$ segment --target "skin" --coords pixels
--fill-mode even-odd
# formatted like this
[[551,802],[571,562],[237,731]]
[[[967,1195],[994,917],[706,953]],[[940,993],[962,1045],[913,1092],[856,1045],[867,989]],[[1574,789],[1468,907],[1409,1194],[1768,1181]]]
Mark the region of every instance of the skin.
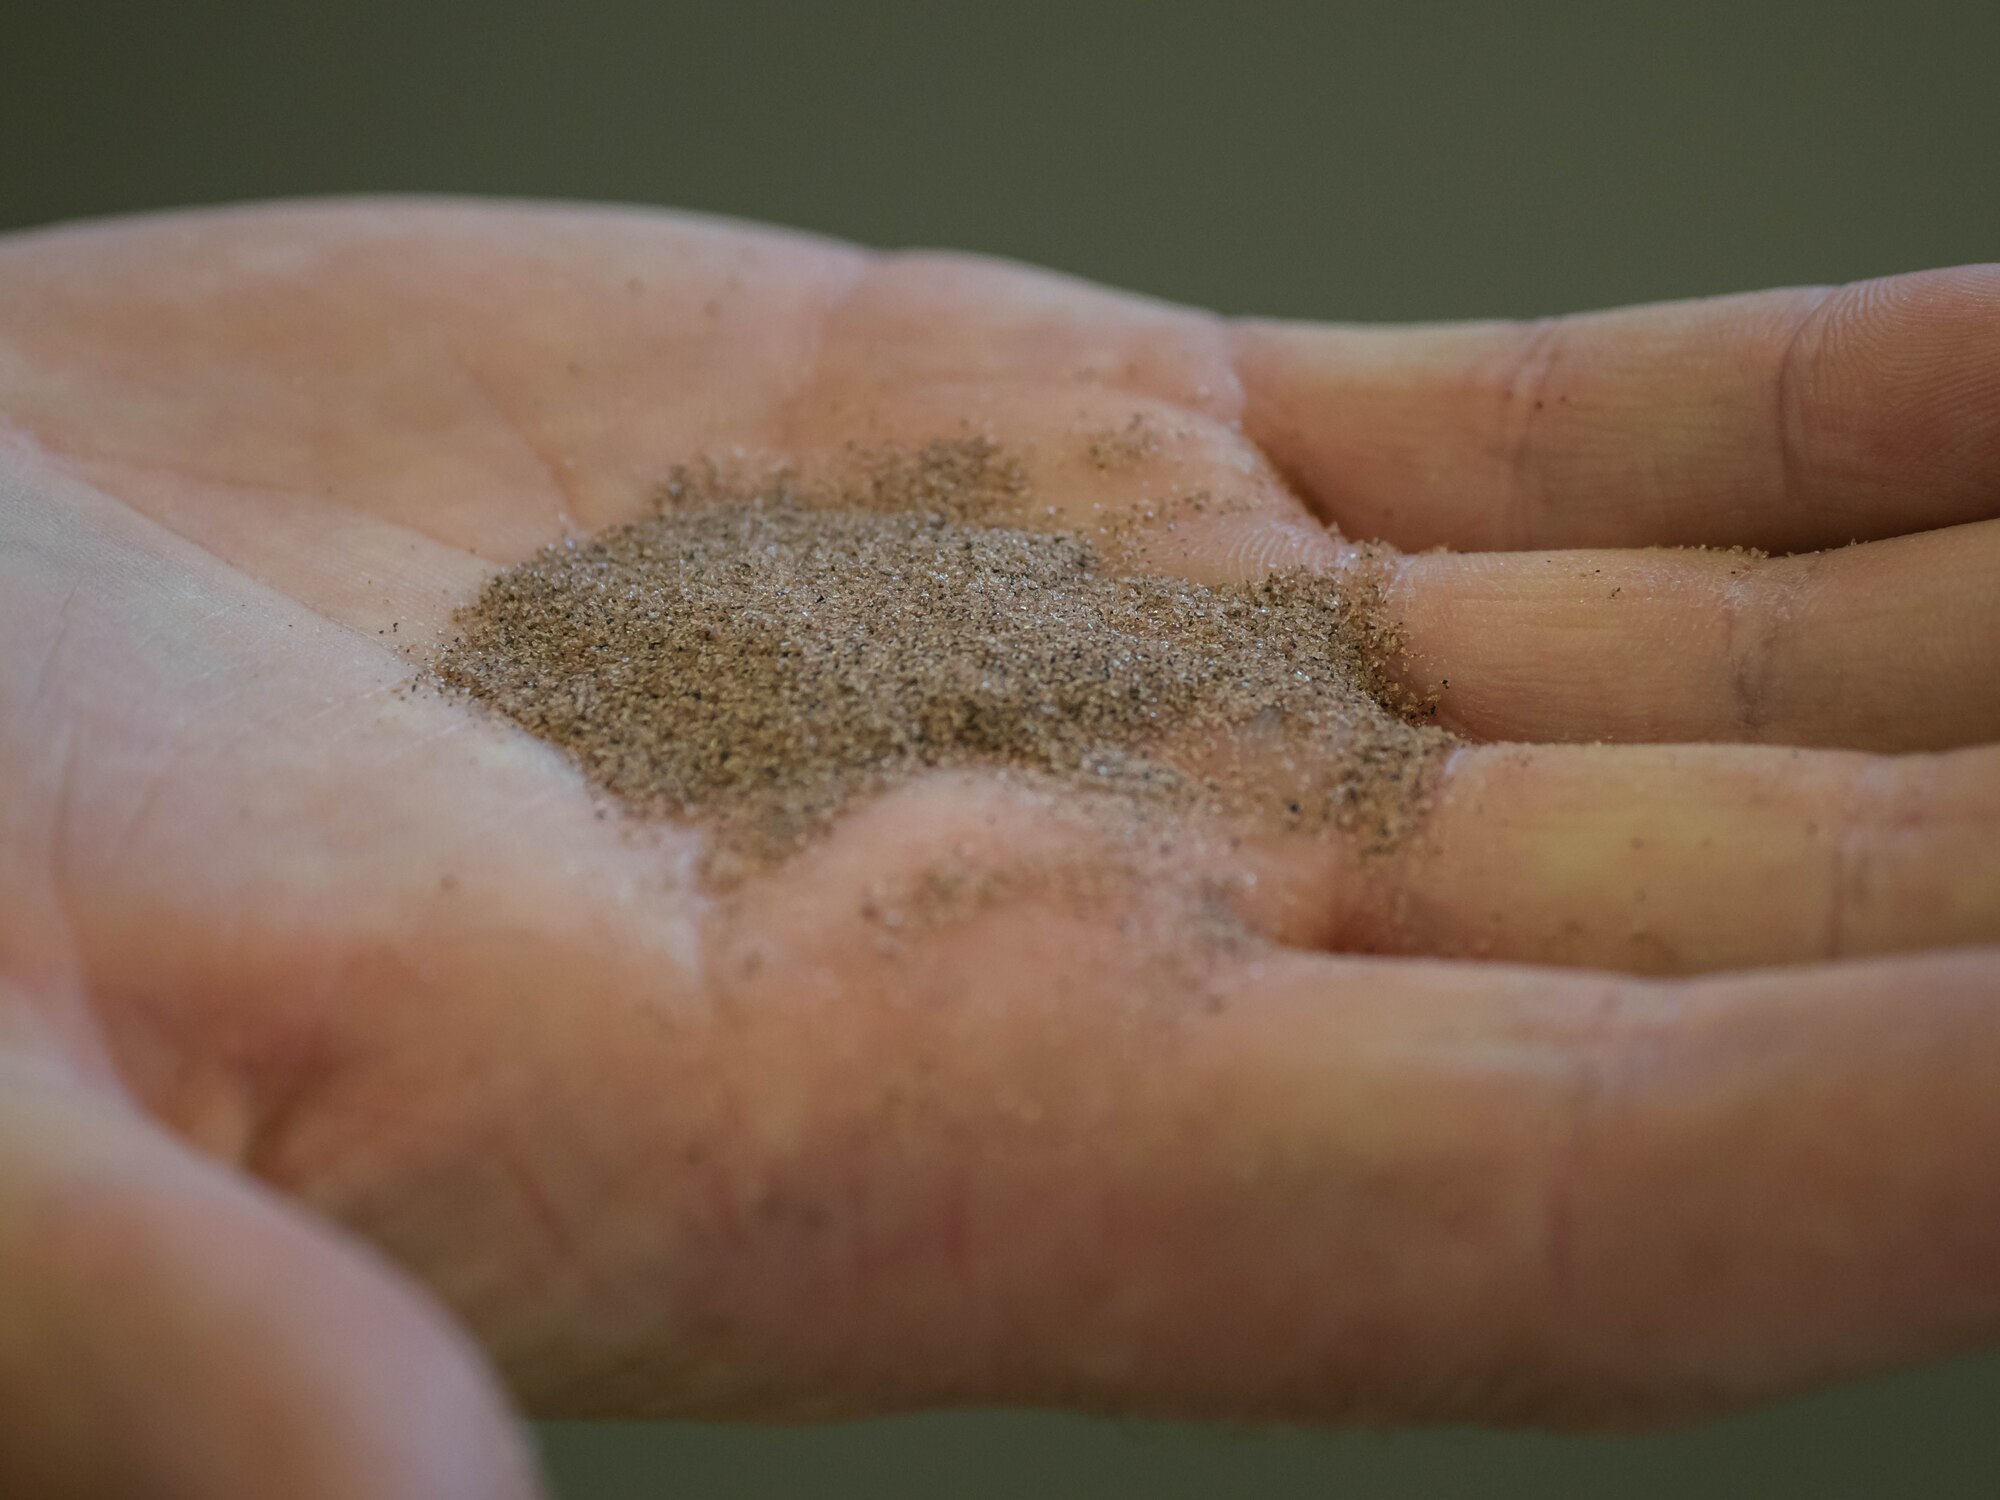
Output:
[[[536,1414],[820,1415],[981,1401],[1219,1416],[1596,1424],[1674,1420],[1991,1342],[2000,1331],[2000,747],[2000,266],[1547,321],[1391,330],[1235,323],[962,256],[896,256],[668,214],[411,202],[234,210],[58,229],[0,241],[0,1490],[66,1496],[492,1497],[534,1492],[501,1390]],[[610,816],[558,755],[457,703],[398,689],[483,576],[558,537],[636,515],[670,465],[705,452],[818,464],[850,442],[914,442],[974,430],[1015,447],[1074,520],[1208,487],[1234,506],[1153,540],[1149,564],[1212,580],[1346,560],[1346,539],[1388,542],[1409,681],[1461,735],[1419,836],[1374,860],[1330,837],[1175,832],[1174,877],[1078,897],[1044,883],[895,931],[878,898],[937,862],[1087,868],[1104,838],[1059,801],[973,776],[937,777],[870,805],[797,859],[730,892],[703,885],[700,831]],[[1186,919],[1203,892],[1252,936],[1191,947]],[[1154,450],[1099,466],[1088,443],[1141,416]]]

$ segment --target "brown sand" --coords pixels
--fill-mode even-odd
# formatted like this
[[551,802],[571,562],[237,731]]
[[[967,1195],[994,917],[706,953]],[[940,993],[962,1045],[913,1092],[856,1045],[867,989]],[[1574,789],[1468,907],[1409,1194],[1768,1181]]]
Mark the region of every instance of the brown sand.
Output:
[[1413,820],[1426,764],[1447,738],[1398,701],[1384,669],[1396,641],[1375,612],[1377,590],[1364,571],[1336,578],[1289,573],[1233,588],[1122,573],[1113,552],[1055,523],[1015,460],[985,440],[934,443],[917,453],[854,453],[839,479],[809,483],[786,472],[749,480],[708,466],[674,473],[654,516],[546,550],[489,581],[430,665],[436,683],[481,701],[569,753],[592,781],[640,814],[704,819],[725,847],[759,862],[791,853],[856,802],[934,768],[982,768],[1075,790],[1131,811],[1161,807],[1347,832],[1372,849],[1394,844]]

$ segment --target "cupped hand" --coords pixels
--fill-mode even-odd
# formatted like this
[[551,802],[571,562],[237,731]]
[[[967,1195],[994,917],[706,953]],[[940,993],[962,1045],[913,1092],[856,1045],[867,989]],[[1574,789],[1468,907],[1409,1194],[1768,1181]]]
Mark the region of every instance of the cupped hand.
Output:
[[[2000,267],[1522,324],[1380,329],[1229,323],[998,263],[891,255],[663,214],[389,202],[192,214],[20,235],[0,245],[0,1478],[30,1494],[358,1497],[525,1494],[533,1484],[484,1361],[536,1413],[805,1415],[974,1402],[1237,1416],[1583,1422],[1671,1419],[1988,1341],[2000,1319],[2000,868]],[[1458,734],[1418,832],[1384,855],[1327,834],[1187,840],[1184,874],[1255,937],[1176,957],[1186,880],[1085,899],[1033,882],[899,930],[881,900],[932,866],[1088,860],[1089,827],[995,779],[937,775],[863,808],[806,853],[732,891],[704,885],[701,830],[619,816],[550,748],[409,680],[483,577],[554,539],[639,514],[671,466],[703,455],[801,464],[972,430],[1023,454],[1040,492],[1079,518],[1128,513],[1157,565],[1211,581],[1344,561],[1347,541],[1385,541],[1408,682]],[[1231,500],[1197,523],[1146,522],[1157,502],[1201,488]]]

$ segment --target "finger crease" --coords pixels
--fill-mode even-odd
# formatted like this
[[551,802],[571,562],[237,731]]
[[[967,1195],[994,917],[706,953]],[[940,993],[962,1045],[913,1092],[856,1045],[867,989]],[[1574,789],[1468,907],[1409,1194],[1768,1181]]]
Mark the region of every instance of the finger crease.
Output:
[[1776,453],[1778,501],[1782,513],[1788,517],[1800,513],[1806,505],[1805,455],[1809,450],[1806,414],[1810,408],[1807,398],[1812,384],[1810,366],[1816,363],[1824,343],[1820,327],[1840,288],[1818,288],[1810,292],[1805,306],[1778,352],[1772,384],[1772,423]]
[[1524,325],[1499,380],[1495,452],[1502,461],[1506,476],[1508,546],[1516,549],[1531,546],[1539,530],[1538,522],[1548,503],[1547,488],[1541,478],[1543,416],[1566,334],[1566,319],[1546,318]]

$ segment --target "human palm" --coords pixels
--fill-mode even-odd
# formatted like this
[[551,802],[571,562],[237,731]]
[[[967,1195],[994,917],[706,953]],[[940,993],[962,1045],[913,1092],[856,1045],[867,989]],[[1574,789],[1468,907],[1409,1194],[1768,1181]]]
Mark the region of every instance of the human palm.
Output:
[[[0,1475],[163,1494],[484,1495],[527,1484],[456,1317],[536,1412],[789,1415],[984,1401],[1245,1416],[1633,1420],[1699,1411],[1991,1339],[1997,1327],[2000,949],[2000,730],[2000,272],[1972,270],[1539,324],[1384,330],[1234,324],[968,258],[894,256],[655,214],[388,203],[201,214],[19,236],[0,249],[0,1008]],[[1442,763],[1420,829],[1384,854],[1334,834],[1181,832],[1174,878],[1089,895],[1032,881],[907,928],[883,910],[929,868],[1086,867],[1093,827],[999,779],[940,773],[861,809],[803,855],[728,891],[703,881],[701,831],[612,813],[556,751],[409,680],[483,577],[556,538],[638,515],[672,465],[702,456],[804,464],[971,431],[1008,446],[1076,525],[1126,516],[1152,565],[1215,581],[1347,561],[1346,537],[1396,545],[1385,602],[1408,639],[1401,671],[1465,742]],[[1187,960],[1179,934],[1205,905],[1246,933]],[[1202,489],[1230,502],[1169,525],[1156,503]]]

